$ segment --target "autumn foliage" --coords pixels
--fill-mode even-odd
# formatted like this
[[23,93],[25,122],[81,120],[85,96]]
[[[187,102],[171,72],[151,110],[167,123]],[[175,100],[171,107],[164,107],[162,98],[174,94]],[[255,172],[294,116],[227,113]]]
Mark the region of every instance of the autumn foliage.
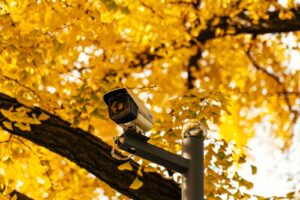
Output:
[[[206,132],[205,173],[205,190],[207,199],[248,199],[253,184],[239,175],[237,169],[246,162],[247,152],[246,143],[255,135],[255,127],[263,122],[271,124],[273,135],[283,140],[282,150],[288,149],[293,135],[293,128],[299,115],[300,71],[289,67],[291,51],[298,51],[299,46],[300,12],[296,3],[290,0],[285,5],[275,0],[268,1],[252,0],[159,0],[103,0],[99,1],[67,0],[6,0],[0,2],[0,122],[2,129],[0,133],[0,186],[1,196],[9,198],[14,190],[34,199],[96,199],[103,194],[111,198],[118,195],[121,200],[129,198],[113,190],[120,188],[108,179],[100,180],[105,170],[93,174],[95,168],[86,166],[80,159],[71,153],[58,150],[54,138],[52,143],[39,143],[39,135],[29,136],[45,125],[55,125],[58,132],[69,131],[91,134],[112,145],[112,138],[121,132],[109,118],[106,106],[102,98],[104,93],[114,88],[123,87],[131,89],[152,110],[155,120],[154,126],[149,134],[152,143],[174,153],[179,153],[181,149],[181,132],[182,126],[192,120],[198,121]],[[165,170],[146,161],[141,162],[138,157],[129,162],[117,162],[119,167],[112,170],[131,171],[134,175],[123,183],[122,193],[133,198],[132,194],[146,186],[148,174],[145,178],[144,173],[156,172],[160,178],[175,179],[170,184],[179,192],[180,176],[172,175]],[[58,138],[57,144],[67,144],[68,139]],[[255,166],[250,166],[254,175],[257,170]],[[81,148],[79,141],[74,148]],[[290,193],[288,198],[293,198],[294,193]],[[82,147],[82,152],[90,150]],[[16,100],[9,99],[6,94]],[[86,137],[92,141],[93,137]]]

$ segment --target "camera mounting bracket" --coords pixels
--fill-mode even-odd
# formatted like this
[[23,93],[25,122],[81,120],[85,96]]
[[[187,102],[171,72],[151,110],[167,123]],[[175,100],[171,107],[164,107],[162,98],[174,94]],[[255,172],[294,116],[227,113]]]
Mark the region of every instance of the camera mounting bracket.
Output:
[[167,151],[148,143],[149,138],[145,136],[138,133],[131,129],[127,129],[118,139],[116,142],[119,148],[133,154],[145,159],[163,166],[169,169],[176,171],[180,173],[184,173],[188,170],[189,166],[189,159],[184,158],[176,154]]

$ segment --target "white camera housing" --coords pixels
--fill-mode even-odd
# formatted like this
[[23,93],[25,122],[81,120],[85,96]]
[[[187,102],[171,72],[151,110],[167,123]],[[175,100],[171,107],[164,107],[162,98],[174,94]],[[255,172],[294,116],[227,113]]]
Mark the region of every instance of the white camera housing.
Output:
[[104,95],[104,101],[108,106],[108,110],[110,118],[119,125],[126,130],[130,128],[135,129],[138,133],[142,134],[148,131],[152,128],[153,124],[153,117],[151,111],[129,90],[125,88],[119,88],[109,92]]

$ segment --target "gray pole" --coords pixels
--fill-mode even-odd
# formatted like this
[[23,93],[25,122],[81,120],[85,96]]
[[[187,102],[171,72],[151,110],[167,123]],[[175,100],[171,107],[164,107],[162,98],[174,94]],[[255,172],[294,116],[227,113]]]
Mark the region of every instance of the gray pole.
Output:
[[183,157],[189,159],[190,159],[190,163],[189,168],[187,172],[183,173],[182,178],[182,200],[204,200],[204,163],[203,154],[204,156],[203,149],[204,151],[203,143],[203,139],[202,130],[201,132],[200,130],[201,134],[195,135],[191,135],[187,133],[183,133]]

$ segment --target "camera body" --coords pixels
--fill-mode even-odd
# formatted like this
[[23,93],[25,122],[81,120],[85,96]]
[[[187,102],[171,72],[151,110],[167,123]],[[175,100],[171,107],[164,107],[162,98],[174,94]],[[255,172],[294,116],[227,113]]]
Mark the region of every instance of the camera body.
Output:
[[153,124],[153,117],[149,109],[129,90],[125,88],[120,88],[111,91],[105,94],[103,98],[105,102],[108,106],[108,110],[110,118],[119,125],[126,130],[132,128],[138,133],[142,134],[148,131],[152,128]]

